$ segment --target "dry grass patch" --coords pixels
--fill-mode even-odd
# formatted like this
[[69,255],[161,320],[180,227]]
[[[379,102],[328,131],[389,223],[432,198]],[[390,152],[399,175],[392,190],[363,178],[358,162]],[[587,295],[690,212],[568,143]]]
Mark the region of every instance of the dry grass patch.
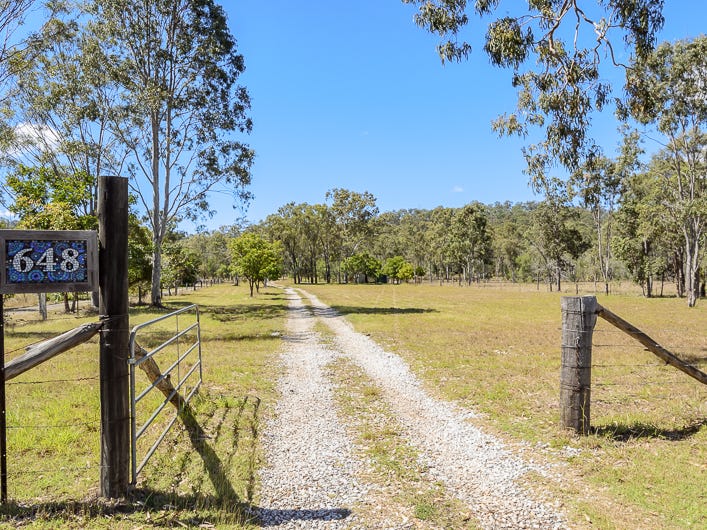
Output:
[[[403,356],[432,392],[486,414],[488,426],[511,441],[530,443],[533,451],[543,450],[548,456],[569,462],[568,475],[582,476],[584,485],[608,494],[580,499],[569,506],[578,521],[589,517],[601,529],[644,521],[663,527],[707,527],[704,511],[704,477],[707,448],[707,387],[660,363],[638,345],[600,321],[596,329],[594,353],[592,435],[580,439],[559,431],[560,297],[575,293],[550,293],[523,286],[446,286],[426,285],[308,285],[303,287],[348,317],[358,331],[370,334],[377,342]],[[597,297],[601,304],[638,326],[664,346],[707,371],[707,346],[704,333],[707,317],[704,304],[692,309],[677,298],[645,299],[632,294]]]

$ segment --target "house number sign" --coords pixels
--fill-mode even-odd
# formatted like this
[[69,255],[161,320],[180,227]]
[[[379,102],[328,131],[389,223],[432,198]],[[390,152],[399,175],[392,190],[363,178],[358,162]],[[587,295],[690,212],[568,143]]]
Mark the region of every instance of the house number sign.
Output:
[[97,289],[98,258],[97,253],[97,237],[95,231],[55,231],[33,230],[0,230],[0,262],[3,266],[0,270],[0,293],[91,291]]

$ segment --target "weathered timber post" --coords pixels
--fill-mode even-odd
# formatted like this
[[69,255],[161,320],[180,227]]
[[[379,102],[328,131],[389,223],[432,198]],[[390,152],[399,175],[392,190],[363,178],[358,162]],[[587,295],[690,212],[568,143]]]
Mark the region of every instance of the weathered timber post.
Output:
[[4,325],[4,293],[0,293],[0,377],[2,378],[0,382],[0,501],[3,505],[7,503],[7,436],[6,413],[6,398],[5,375],[5,349],[4,338],[5,334]]
[[563,297],[561,302],[562,308],[562,335],[561,358],[560,403],[561,427],[572,429],[579,434],[588,434],[590,426],[591,365],[592,335],[597,316],[597,302],[594,296]]
[[129,373],[128,365],[129,347],[127,235],[128,219],[128,178],[112,176],[99,177],[98,188],[99,252],[99,310],[104,323],[100,341],[101,454],[100,491],[103,497],[116,498],[126,495],[129,482],[130,447]]

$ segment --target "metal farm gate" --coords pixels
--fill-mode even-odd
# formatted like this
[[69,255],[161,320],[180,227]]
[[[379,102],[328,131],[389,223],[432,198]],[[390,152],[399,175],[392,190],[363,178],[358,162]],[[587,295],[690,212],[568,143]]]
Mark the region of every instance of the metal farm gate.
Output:
[[[192,398],[202,383],[202,365],[199,309],[194,304],[136,326],[131,331],[129,344],[131,431],[131,455],[132,485],[136,484],[138,475],[163,440],[178,417],[182,409]],[[144,387],[136,388],[144,381],[137,382],[136,368],[141,368],[148,376]],[[169,410],[163,411],[170,403],[176,406],[173,416],[168,419]],[[180,316],[184,327],[180,331]],[[138,452],[142,458],[138,463]]]

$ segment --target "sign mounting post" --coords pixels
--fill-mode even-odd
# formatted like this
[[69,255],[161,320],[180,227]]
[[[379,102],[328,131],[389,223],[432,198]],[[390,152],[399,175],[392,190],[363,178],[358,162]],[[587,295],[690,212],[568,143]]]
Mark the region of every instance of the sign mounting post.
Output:
[[0,411],[0,500],[3,504],[7,503],[7,453],[4,342],[4,293],[31,293],[93,291],[98,287],[98,268],[97,235],[95,231],[4,230],[0,230]]

